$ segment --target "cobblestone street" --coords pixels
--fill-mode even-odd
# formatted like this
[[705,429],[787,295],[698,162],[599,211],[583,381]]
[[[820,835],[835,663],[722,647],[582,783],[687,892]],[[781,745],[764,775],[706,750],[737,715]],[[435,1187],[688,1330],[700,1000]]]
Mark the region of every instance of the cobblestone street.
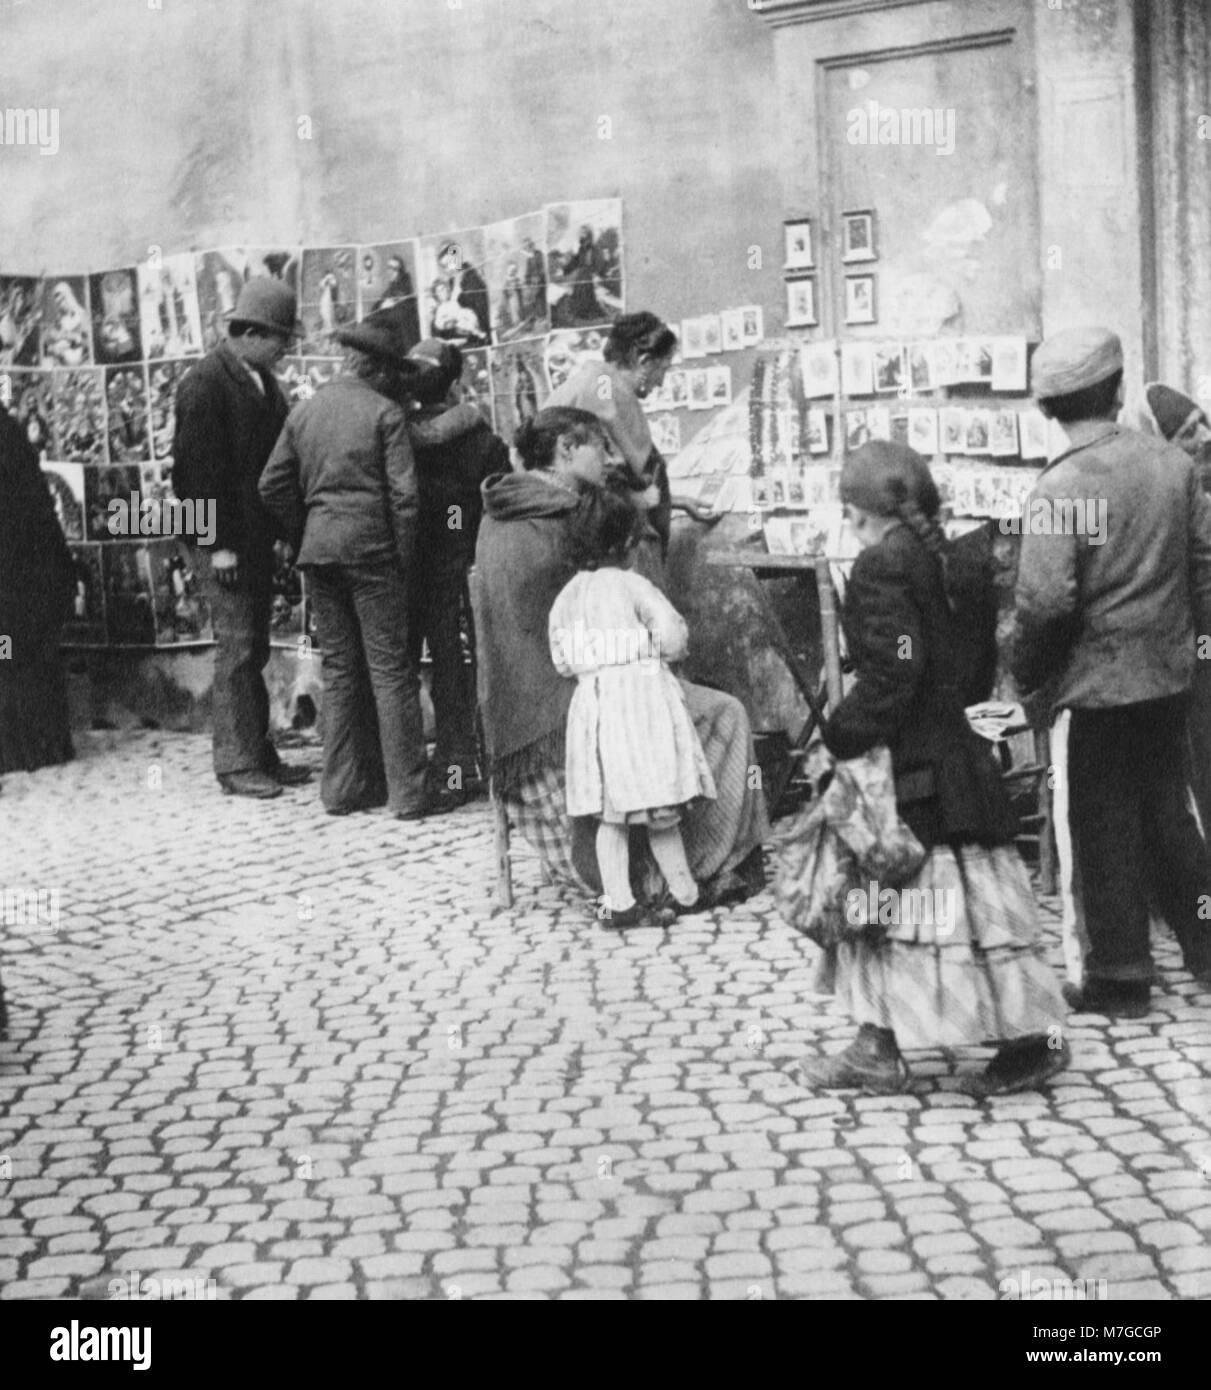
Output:
[[[617,936],[595,928],[586,908],[539,884],[536,859],[516,855],[517,908],[494,913],[492,842],[487,802],[411,826],[373,815],[325,817],[313,783],[266,804],[221,796],[210,773],[207,737],[140,732],[79,735],[77,763],[4,779],[0,805],[0,887],[59,891],[59,921],[8,924],[0,938],[11,1038],[0,1046],[0,1294],[9,1299],[109,1296],[112,1279],[213,1279],[219,1298],[998,1298],[1002,1279],[1105,1279],[1107,1298],[1197,1298],[1211,1295],[1211,996],[1197,993],[1167,932],[1157,935],[1160,975],[1148,1017],[1123,1023],[1081,1016],[1070,1030],[1074,1066],[1046,1091],[980,1103],[960,1089],[991,1051],[912,1056],[914,1092],[900,1097],[812,1096],[793,1079],[795,1060],[848,1042],[853,1028],[810,988],[812,947],[779,921],[768,892],[745,906]],[[1048,910],[1052,961],[1061,964],[1056,912]],[[312,746],[285,755],[318,763]]]

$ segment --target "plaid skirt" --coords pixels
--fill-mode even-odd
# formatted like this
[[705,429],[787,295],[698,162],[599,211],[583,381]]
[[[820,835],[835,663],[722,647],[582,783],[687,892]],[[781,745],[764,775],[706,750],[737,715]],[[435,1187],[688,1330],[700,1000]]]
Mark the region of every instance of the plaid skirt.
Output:
[[1067,1013],[1056,977],[1044,959],[1035,900],[1024,864],[1013,844],[995,847],[940,845],[933,850],[917,875],[897,890],[897,902],[928,905],[928,910],[902,912],[909,920],[888,925],[884,936],[868,944],[861,936],[825,954],[818,984],[834,990],[838,1002],[854,1021],[893,1030],[901,1050],[973,1045],[1043,1033],[1062,1023]]

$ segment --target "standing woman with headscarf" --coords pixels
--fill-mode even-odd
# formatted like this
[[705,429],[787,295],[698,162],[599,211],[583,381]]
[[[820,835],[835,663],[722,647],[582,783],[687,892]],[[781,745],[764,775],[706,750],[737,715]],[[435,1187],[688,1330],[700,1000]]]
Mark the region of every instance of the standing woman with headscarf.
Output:
[[666,463],[654,444],[641,401],[662,384],[677,347],[677,337],[664,321],[649,311],[620,316],[614,323],[604,346],[604,363],[586,362],[549,396],[546,407],[569,407],[589,412],[601,421],[622,465],[634,505],[646,515],[645,537],[641,542],[636,569],[660,585],[669,542],[671,499]]
[[906,446],[872,441],[847,457],[841,478],[841,498],[862,550],[854,562],[845,600],[844,627],[858,679],[825,723],[823,739],[835,757],[849,760],[883,744],[891,751],[898,812],[929,853],[921,870],[896,896],[900,904],[919,902],[922,888],[948,906],[941,916],[903,910],[877,941],[859,937],[836,946],[835,985],[838,1000],[860,1026],[857,1039],[837,1056],[803,1064],[805,1080],[818,1088],[860,1087],[880,1093],[904,1090],[909,1074],[901,1051],[1001,1043],[976,1087],[984,1095],[1031,1089],[1062,1068],[1069,1058],[1056,1030],[1066,1014],[1057,982],[1042,957],[1036,908],[1027,873],[1013,841],[1017,823],[991,752],[967,722],[965,707],[988,697],[996,671],[996,601],[988,556],[948,547],[937,520],[940,499],[924,459]]
[[38,458],[17,421],[0,407],[0,578],[0,772],[29,771],[70,760],[73,755],[64,672],[59,651],[60,632],[76,589],[74,568]]

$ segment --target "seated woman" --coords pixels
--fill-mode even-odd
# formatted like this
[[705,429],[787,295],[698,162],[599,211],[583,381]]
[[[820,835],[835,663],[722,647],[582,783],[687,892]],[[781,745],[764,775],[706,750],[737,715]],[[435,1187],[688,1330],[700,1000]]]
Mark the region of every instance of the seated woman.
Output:
[[[860,1026],[857,1040],[838,1055],[803,1065],[806,1082],[821,1088],[861,1087],[877,1093],[903,1090],[909,1074],[900,1050],[1002,1043],[975,1089],[986,1095],[1032,1089],[1067,1063],[1058,1028],[1066,1016],[1057,981],[1042,956],[1036,907],[1026,871],[1013,840],[1017,823],[989,748],[967,723],[965,707],[988,697],[995,672],[996,605],[991,570],[984,557],[949,548],[938,525],[939,496],[924,459],[906,446],[872,441],[847,457],[841,476],[841,497],[862,549],[853,566],[845,602],[844,625],[858,680],[825,723],[823,739],[836,758],[851,759],[881,744],[890,747],[899,814],[930,854],[915,878],[899,887],[905,907],[882,940],[844,942],[835,949],[836,998]],[[921,889],[948,906],[941,919],[910,909]]]
[[[484,484],[485,513],[477,545],[479,696],[492,775],[517,827],[538,852],[551,879],[600,894],[602,885],[595,854],[595,820],[568,816],[565,789],[565,729],[576,681],[558,674],[550,653],[547,623],[556,598],[578,569],[584,491],[602,483],[607,468],[602,424],[590,413],[568,408],[547,408],[521,427],[514,442],[526,471],[494,476]],[[748,718],[742,705],[731,696],[682,682],[687,704],[715,784],[717,798],[691,807],[682,825],[686,854],[704,907],[741,900],[764,883],[760,841],[769,833],[764,800],[750,773],[756,764]]]

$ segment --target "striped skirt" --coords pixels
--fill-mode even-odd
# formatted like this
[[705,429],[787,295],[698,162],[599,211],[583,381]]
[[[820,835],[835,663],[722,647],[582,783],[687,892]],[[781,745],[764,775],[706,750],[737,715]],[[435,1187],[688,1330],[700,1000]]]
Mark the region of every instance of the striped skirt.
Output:
[[1044,1033],[1063,1022],[1066,1010],[1056,977],[1043,958],[1036,906],[1025,867],[1014,846],[952,848],[944,845],[935,848],[916,876],[897,891],[897,901],[929,904],[929,910],[897,914],[917,919],[888,925],[884,937],[869,945],[860,938],[839,945],[823,960],[821,985],[831,984],[841,1007],[857,1022],[893,1030],[902,1050],[972,1045]]

